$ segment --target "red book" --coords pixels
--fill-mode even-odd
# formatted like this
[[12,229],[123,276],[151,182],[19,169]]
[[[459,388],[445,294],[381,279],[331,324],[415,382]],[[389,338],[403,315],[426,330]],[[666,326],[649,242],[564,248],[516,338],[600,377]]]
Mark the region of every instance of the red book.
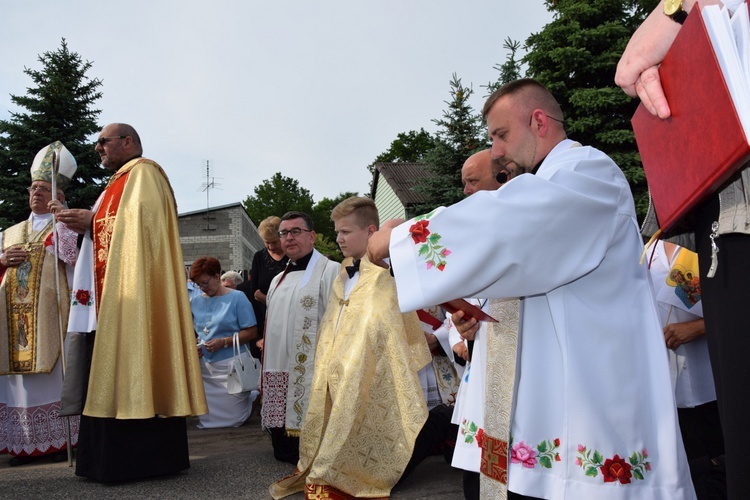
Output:
[[479,321],[499,322],[497,320],[487,314],[479,308],[475,306],[463,299],[455,299],[441,304],[439,305],[451,314],[452,314],[459,310],[463,311],[466,318],[473,318]]
[[750,146],[737,113],[713,48],[700,10],[696,4],[688,16],[659,68],[661,82],[672,113],[670,118],[663,120],[653,115],[641,103],[631,120],[660,228],[664,231],[669,230],[693,208],[703,201],[718,188],[750,158]]

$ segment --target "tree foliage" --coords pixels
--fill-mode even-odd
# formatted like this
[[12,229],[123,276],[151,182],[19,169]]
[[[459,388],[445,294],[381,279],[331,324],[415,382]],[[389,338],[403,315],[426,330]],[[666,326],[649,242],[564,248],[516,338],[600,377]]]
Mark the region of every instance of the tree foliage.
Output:
[[558,0],[546,2],[548,7],[554,14],[554,19],[539,32],[531,35],[526,42],[527,52],[523,59],[528,68],[528,76],[535,78],[547,87],[560,103],[565,114],[565,125],[569,136],[580,142],[600,149],[609,155],[622,169],[633,190],[639,215],[644,215],[647,207],[647,191],[645,178],[630,124],[630,120],[638,103],[613,84],[616,65],[633,32],[655,5],[655,1],[589,0]]
[[278,171],[269,179],[263,181],[260,185],[255,187],[254,194],[245,199],[244,204],[247,214],[256,225],[269,216],[280,216],[289,211],[300,211],[311,215],[314,202],[310,191],[300,186],[298,181],[292,178],[284,176]]
[[432,135],[421,128],[419,132],[413,131],[398,134],[396,139],[392,142],[388,150],[378,155],[372,163],[367,167],[371,174],[374,173],[375,164],[383,162],[420,162],[424,161],[425,155],[434,147],[435,139]]
[[503,46],[508,52],[505,62],[501,65],[496,65],[492,67],[500,73],[498,79],[494,82],[489,82],[485,87],[487,91],[485,98],[489,97],[492,93],[508,82],[516,80],[522,77],[522,70],[520,61],[517,58],[517,54],[521,46],[520,42],[507,37],[504,41]]
[[416,210],[424,212],[431,210],[437,206],[453,204],[463,198],[463,189],[461,181],[461,169],[466,159],[485,145],[481,120],[468,101],[473,92],[473,88],[464,86],[460,78],[454,73],[449,83],[451,100],[445,102],[448,107],[443,112],[442,118],[432,120],[439,128],[432,148],[423,156],[434,176],[421,179],[414,189],[425,195],[428,200]]
[[91,62],[83,61],[80,55],[69,50],[66,42],[63,38],[58,50],[43,53],[37,60],[43,65],[41,71],[24,67],[24,72],[34,83],[23,96],[11,95],[11,101],[26,112],[11,112],[11,119],[0,121],[0,211],[0,227],[5,228],[28,217],[29,209],[26,187],[31,184],[29,169],[37,151],[57,140],[61,141],[77,160],[78,167],[75,177],[66,191],[66,197],[70,206],[87,208],[93,205],[101,189],[101,185],[107,172],[99,166],[99,159],[89,138],[100,130],[97,119],[101,111],[92,107],[102,95],[99,88],[102,84],[101,80],[86,76],[92,66]]
[[308,214],[312,217],[315,230],[317,234],[315,246],[321,253],[340,261],[342,256],[336,242],[336,235],[333,223],[330,219],[330,213],[335,206],[346,198],[357,195],[357,193],[348,192],[342,193],[334,198],[323,198],[319,203],[315,204],[310,191],[300,186],[298,181],[277,172],[269,179],[263,181],[260,185],[255,187],[253,195],[247,197],[244,202],[245,209],[248,215],[256,225],[267,217],[274,215],[280,217],[288,211],[300,211]]

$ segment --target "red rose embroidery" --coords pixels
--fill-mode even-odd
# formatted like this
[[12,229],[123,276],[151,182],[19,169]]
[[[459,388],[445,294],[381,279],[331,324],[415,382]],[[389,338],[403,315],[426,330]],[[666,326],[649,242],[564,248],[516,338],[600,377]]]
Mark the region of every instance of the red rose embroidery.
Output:
[[76,297],[77,302],[78,302],[83,305],[87,305],[89,303],[90,299],[91,296],[89,291],[80,289],[81,290],[76,291],[75,297]]
[[482,428],[480,428],[477,433],[475,437],[477,446],[481,448],[483,442],[484,432]]
[[629,484],[632,476],[630,464],[616,454],[612,459],[607,459],[601,467],[600,469],[603,475],[604,482],[613,482],[618,481],[622,484]]
[[429,224],[429,220],[420,220],[411,226],[409,230],[415,244],[421,243],[425,243],[430,232],[427,228]]

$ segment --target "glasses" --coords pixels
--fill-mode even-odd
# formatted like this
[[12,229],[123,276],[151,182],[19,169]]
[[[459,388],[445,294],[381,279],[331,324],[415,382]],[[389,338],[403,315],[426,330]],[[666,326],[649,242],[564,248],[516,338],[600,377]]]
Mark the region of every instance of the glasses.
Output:
[[214,279],[214,277],[212,277],[207,280],[198,283],[197,281],[196,283],[199,287],[200,288],[207,288],[211,283]]
[[295,237],[301,236],[300,235],[304,232],[312,232],[312,230],[308,229],[296,228],[294,228],[290,230],[282,230],[278,232],[279,238],[284,239],[291,235]]
[[[547,118],[554,121],[564,125],[565,123],[565,121],[561,119],[558,119],[554,117],[550,116],[545,113],[544,113]],[[533,125],[532,124],[533,120],[533,111],[531,117],[530,115],[529,126]]]
[[127,137],[128,136],[115,136],[111,137],[101,137],[94,143],[103,146],[110,141],[116,139],[123,139]]
[[31,186],[27,188],[27,189],[29,193],[33,193],[34,191],[38,191],[45,194],[47,193],[51,193],[51,189],[47,187],[43,186]]

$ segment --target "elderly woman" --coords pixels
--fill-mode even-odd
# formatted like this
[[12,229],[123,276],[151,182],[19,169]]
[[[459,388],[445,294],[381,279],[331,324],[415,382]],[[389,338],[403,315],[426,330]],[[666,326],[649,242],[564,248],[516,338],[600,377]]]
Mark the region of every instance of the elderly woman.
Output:
[[257,393],[228,394],[227,389],[227,379],[233,355],[233,334],[238,331],[240,344],[244,345],[257,337],[256,319],[252,307],[244,294],[226,287],[221,282],[220,277],[221,267],[219,261],[212,257],[200,257],[190,267],[190,278],[200,287],[202,294],[191,299],[191,308],[201,363],[201,370],[209,413],[199,417],[198,428],[236,427],[242,425],[250,414],[252,402]]
[[266,248],[255,253],[252,264],[250,283],[250,288],[254,298],[253,306],[259,325],[259,337],[262,338],[266,312],[266,296],[272,279],[278,274],[284,270],[288,261],[287,257],[282,250],[278,233],[281,220],[275,216],[270,216],[259,223],[258,230]]
[[243,282],[244,280],[241,274],[236,271],[228,271],[221,275],[221,284],[225,287],[232,289],[237,289],[237,286]]

